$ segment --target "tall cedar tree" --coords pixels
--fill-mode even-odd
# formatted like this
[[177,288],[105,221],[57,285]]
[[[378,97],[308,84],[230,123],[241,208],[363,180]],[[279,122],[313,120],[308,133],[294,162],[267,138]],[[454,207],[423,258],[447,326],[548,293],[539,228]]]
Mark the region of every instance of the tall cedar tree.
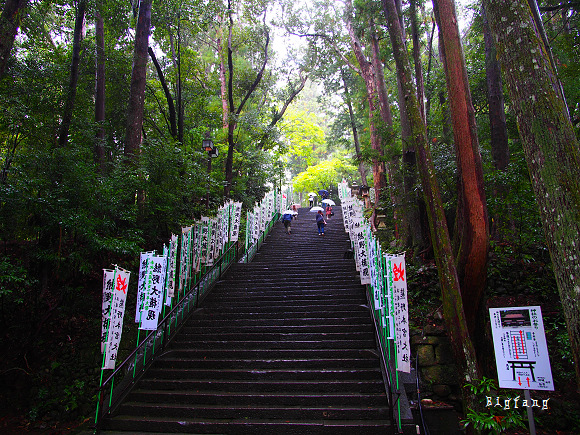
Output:
[[152,0],[141,0],[139,6],[139,13],[138,17],[135,37],[134,52],[128,108],[127,117],[127,123],[124,154],[126,163],[136,164],[140,150],[142,137],[142,128],[144,112],[145,92],[148,55],[148,46],[151,27],[151,14]]
[[470,93],[454,0],[434,0],[433,4],[439,31],[453,126],[453,130],[457,164],[458,203],[454,231],[454,247],[467,324],[473,337],[480,305],[482,301],[486,283],[489,242],[489,228],[487,207],[484,188],[482,161],[478,141],[474,110]]
[[545,45],[541,20],[534,19],[536,4],[525,0],[513,0],[507,3],[502,0],[484,0],[483,4],[494,39],[508,91],[516,117],[530,175],[552,261],[575,363],[577,386],[580,390],[580,177],[580,150],[553,62],[550,56],[550,47]]
[[72,120],[77,88],[78,80],[81,51],[81,46],[84,30],[84,24],[87,1],[81,0],[78,4],[76,13],[73,40],[72,55],[69,80],[63,115],[59,130],[58,144],[62,147],[67,146],[70,127]]
[[104,126],[105,120],[105,76],[106,68],[105,63],[106,61],[105,42],[104,21],[98,9],[95,14],[95,42],[96,46],[95,61],[95,122],[97,127],[96,134],[94,152],[94,161],[102,174],[105,170],[106,157],[105,146],[105,130]]

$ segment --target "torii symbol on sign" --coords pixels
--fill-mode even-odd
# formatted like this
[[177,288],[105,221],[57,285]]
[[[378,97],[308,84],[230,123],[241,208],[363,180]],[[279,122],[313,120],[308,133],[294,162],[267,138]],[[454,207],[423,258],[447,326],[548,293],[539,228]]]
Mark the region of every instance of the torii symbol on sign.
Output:
[[404,269],[402,266],[402,262],[401,262],[398,267],[395,263],[393,266],[394,281],[398,281],[400,280],[404,281]]

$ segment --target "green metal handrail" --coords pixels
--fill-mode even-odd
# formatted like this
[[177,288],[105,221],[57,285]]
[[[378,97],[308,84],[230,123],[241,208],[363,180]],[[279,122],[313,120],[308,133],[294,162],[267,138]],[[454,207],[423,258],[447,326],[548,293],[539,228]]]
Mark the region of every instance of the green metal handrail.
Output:
[[162,353],[192,312],[196,309],[218,280],[235,261],[250,262],[274,225],[279,218],[279,213],[275,213],[258,239],[246,251],[240,251],[238,243],[231,242],[226,250],[215,262],[213,266],[206,267],[191,279],[189,289],[178,296],[179,300],[169,313],[160,321],[157,329],[150,332],[146,336],[131,353],[114,371],[103,383],[102,379],[103,372],[101,372],[101,384],[98,391],[97,406],[94,425],[95,433],[99,433],[104,418],[114,410],[152,363],[157,356]]

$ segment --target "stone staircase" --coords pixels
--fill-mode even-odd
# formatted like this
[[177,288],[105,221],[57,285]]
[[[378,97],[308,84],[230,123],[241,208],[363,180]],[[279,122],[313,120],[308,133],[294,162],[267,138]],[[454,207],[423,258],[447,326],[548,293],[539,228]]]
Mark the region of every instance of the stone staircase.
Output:
[[281,223],[276,224],[252,263],[234,265],[185,324],[164,354],[157,359],[116,411],[104,421],[102,433],[138,433],[305,434],[393,434],[374,334],[374,328],[366,303],[365,288],[359,284],[353,260],[343,258],[349,244],[342,222],[339,207],[335,207],[335,216],[330,219],[324,236],[318,236],[314,213],[302,208],[297,219],[292,222],[292,235],[287,235]]

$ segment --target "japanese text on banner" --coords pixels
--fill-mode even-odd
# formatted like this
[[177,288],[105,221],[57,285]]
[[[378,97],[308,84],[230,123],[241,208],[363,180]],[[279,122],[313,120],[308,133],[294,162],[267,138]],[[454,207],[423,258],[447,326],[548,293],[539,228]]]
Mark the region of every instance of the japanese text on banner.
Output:
[[114,369],[121,338],[123,327],[123,321],[130,275],[130,272],[117,267],[114,273],[114,281],[115,283],[111,301],[110,317],[107,337],[107,341],[105,347],[105,353],[103,365],[103,369]]

